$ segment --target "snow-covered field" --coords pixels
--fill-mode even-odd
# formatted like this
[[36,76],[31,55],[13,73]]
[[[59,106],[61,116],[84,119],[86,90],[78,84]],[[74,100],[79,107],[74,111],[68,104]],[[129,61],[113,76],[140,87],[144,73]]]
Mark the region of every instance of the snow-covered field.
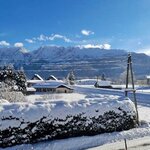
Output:
[[[131,149],[135,149],[139,150],[140,149],[144,150],[145,149],[149,150],[150,138],[150,96],[148,92],[142,92],[145,91],[141,89],[137,91],[138,110],[139,112],[140,126],[136,128],[127,131],[108,133],[98,135],[94,136],[87,136],[81,137],[71,138],[60,140],[41,142],[34,144],[24,144],[7,148],[5,149],[8,150],[24,150],[28,149],[29,150],[33,149],[38,150],[44,149],[45,150],[73,150],[84,149],[88,149],[92,148],[92,150],[102,149],[103,150],[112,150],[123,149],[124,147],[124,141],[122,141],[126,138],[127,139],[127,143],[130,148]],[[79,85],[74,87],[75,89],[75,93],[70,94],[66,95],[62,94],[49,96],[43,96],[39,95],[33,96],[28,96],[27,98],[27,102],[33,103],[33,101],[41,101],[42,98],[45,97],[45,101],[48,97],[52,102],[54,99],[59,100],[63,98],[71,102],[72,101],[76,100],[88,98],[92,100],[93,99],[100,98],[100,95],[105,95],[106,97],[110,95],[114,95],[114,100],[117,96],[118,97],[125,95],[123,90],[103,89],[95,89],[94,87],[85,85],[83,86]],[[129,94],[129,96],[132,100],[132,94]]]

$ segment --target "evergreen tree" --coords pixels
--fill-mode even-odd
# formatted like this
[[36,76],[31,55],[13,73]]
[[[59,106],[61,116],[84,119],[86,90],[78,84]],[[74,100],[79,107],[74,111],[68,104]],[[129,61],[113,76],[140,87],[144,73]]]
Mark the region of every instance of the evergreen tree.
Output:
[[75,83],[75,76],[73,71],[72,71],[68,74],[67,79],[70,85],[74,85]]
[[99,80],[99,76],[97,76],[97,80],[94,85],[96,88],[99,87],[98,80]]
[[106,80],[104,72],[101,77],[101,80],[105,81]]
[[9,66],[3,66],[5,67],[1,68],[0,73],[0,82],[4,82],[6,84],[10,87],[11,87],[11,90],[16,90],[24,92],[26,91],[26,77],[23,70],[17,71],[14,69],[12,65],[7,65]]

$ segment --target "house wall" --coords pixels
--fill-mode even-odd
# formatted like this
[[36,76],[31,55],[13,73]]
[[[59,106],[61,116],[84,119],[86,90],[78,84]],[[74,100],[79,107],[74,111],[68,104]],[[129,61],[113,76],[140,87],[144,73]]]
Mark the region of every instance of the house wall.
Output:
[[60,87],[55,89],[49,88],[36,88],[36,92],[42,92],[55,93],[72,93],[73,91],[74,90],[70,89],[64,87]]
[[57,88],[56,91],[56,93],[69,93],[73,92],[73,90],[66,88],[60,87],[62,88]]
[[47,88],[36,88],[36,92],[45,92],[54,93],[55,91],[55,89]]

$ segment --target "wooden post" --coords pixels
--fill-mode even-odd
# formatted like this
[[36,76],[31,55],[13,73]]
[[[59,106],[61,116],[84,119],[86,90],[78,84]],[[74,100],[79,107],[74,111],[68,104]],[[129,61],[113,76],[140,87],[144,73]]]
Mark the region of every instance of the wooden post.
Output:
[[129,149],[127,147],[127,143],[125,138],[124,140],[125,146],[125,150]]
[[132,86],[132,90],[129,90],[133,92],[134,106],[135,104],[136,114],[137,123],[139,126],[139,118],[137,104],[136,96],[136,92],[134,84],[134,78],[133,74],[132,63],[131,54],[128,54],[127,69],[126,84],[125,96],[127,97],[128,95],[129,89],[128,91],[129,77],[129,72],[130,70],[131,78]]
[[[130,65],[129,59],[129,55],[128,55],[127,68],[126,83],[126,89],[128,89],[128,85],[129,81],[128,82],[129,78],[129,63]],[[127,97],[128,96],[128,92],[126,90],[125,92],[125,96]]]

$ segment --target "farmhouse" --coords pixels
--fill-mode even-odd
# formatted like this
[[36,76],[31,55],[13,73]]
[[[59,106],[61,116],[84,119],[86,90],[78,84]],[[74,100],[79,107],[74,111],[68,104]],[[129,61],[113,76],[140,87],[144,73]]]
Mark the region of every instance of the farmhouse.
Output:
[[[42,92],[57,93],[69,93],[73,92],[73,89],[65,84],[63,81],[59,80],[55,77],[53,75],[49,76],[50,77],[46,80],[45,80],[37,74],[35,74],[32,79],[27,81],[27,85],[28,89],[27,94],[32,94],[36,92]],[[33,90],[34,89],[36,90]]]
[[49,82],[44,81],[46,82],[37,83],[32,86],[36,89],[36,92],[42,92],[57,93],[72,93],[73,91],[74,90],[70,87],[66,85],[62,82],[54,81],[47,81]]

